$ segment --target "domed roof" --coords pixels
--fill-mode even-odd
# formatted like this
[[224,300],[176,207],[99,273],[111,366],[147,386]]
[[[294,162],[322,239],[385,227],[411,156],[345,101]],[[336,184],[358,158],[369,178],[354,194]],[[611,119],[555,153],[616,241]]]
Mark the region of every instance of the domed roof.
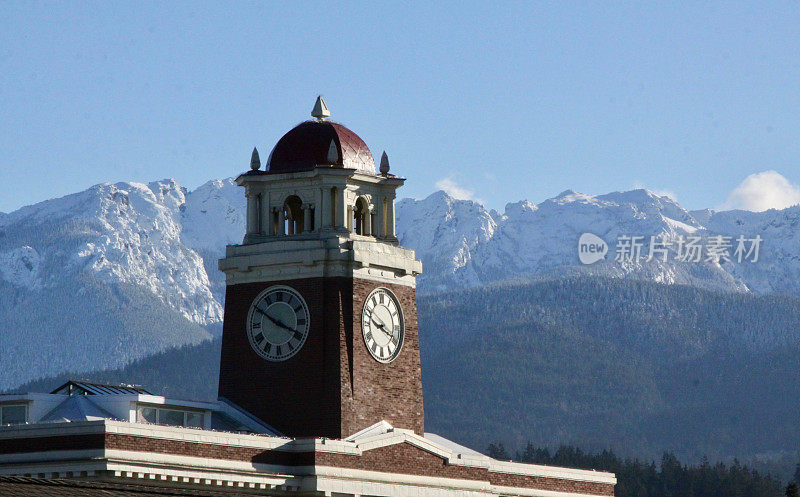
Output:
[[375,175],[376,171],[374,160],[369,149],[363,140],[351,130],[339,123],[318,119],[303,122],[288,132],[278,141],[269,157],[266,169],[271,173],[284,173],[310,170],[318,166],[331,166],[355,169],[360,172]]

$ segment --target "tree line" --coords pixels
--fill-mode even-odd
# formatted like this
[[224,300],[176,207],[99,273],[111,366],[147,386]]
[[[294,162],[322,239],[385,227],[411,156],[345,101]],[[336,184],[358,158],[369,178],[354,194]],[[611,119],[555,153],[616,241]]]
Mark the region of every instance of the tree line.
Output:
[[719,462],[712,464],[705,458],[697,465],[682,464],[673,453],[664,453],[659,463],[637,459],[622,458],[609,449],[598,452],[586,452],[574,446],[562,446],[553,452],[548,448],[537,447],[529,443],[521,450],[517,450],[512,453],[501,443],[490,443],[486,454],[496,459],[555,466],[614,472],[617,478],[615,497],[798,497],[798,482],[800,478],[800,463],[798,463],[793,479],[784,487],[780,479],[768,473],[763,474],[735,460],[729,465]]

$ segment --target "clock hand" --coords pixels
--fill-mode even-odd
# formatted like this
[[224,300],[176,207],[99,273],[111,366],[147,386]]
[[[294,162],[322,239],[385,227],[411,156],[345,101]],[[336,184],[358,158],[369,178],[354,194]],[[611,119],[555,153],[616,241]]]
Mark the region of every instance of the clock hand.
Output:
[[376,321],[374,317],[372,318],[371,318],[373,322],[382,332],[390,338],[393,338],[392,334],[385,329],[385,325],[382,321],[380,322]]
[[293,332],[296,331],[285,324],[281,321],[269,315],[269,314],[257,307],[255,309],[270,320],[271,322],[277,326],[285,329],[289,331]]

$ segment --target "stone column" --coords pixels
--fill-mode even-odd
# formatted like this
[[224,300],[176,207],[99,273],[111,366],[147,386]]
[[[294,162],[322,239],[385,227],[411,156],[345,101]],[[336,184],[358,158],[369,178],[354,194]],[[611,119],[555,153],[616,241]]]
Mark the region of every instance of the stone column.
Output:
[[322,228],[322,214],[323,208],[320,206],[325,205],[321,202],[311,205],[314,215],[314,221],[313,232],[320,232]]
[[365,213],[364,218],[365,225],[364,226],[364,235],[368,236],[372,236],[372,208],[368,207]]
[[336,222],[338,228],[342,228],[347,229],[349,225],[348,219],[349,209],[346,202],[345,188],[337,189],[336,209],[337,211],[336,215],[337,217]]
[[270,235],[272,228],[272,219],[270,207],[270,197],[269,192],[262,192],[261,195],[260,216],[261,234],[266,235]]
[[387,203],[388,209],[388,214],[387,218],[388,224],[388,235],[391,239],[396,237],[395,226],[394,198],[389,198]]
[[304,214],[303,215],[303,233],[307,233],[311,231],[311,204],[306,203],[302,206]]
[[389,199],[386,197],[384,197],[381,204],[381,230],[380,235],[385,238],[389,236],[389,207],[388,209]]
[[344,224],[347,229],[352,232],[355,232],[354,220],[353,209],[351,206],[347,206],[346,211],[345,218],[345,222]]
[[276,234],[282,235],[286,235],[285,222],[285,213],[284,206],[280,206],[278,209],[278,233]]
[[258,233],[258,205],[257,196],[253,191],[248,191],[246,195],[247,203],[247,223],[246,233],[250,235]]
[[334,225],[331,220],[332,212],[329,212],[331,207],[330,188],[324,187],[320,189],[320,196],[321,200],[319,206],[316,210],[317,222],[316,226],[319,231],[324,227],[328,227]]
[[373,235],[377,237],[383,237],[383,228],[384,224],[383,222],[384,202],[382,198],[374,207],[375,214],[374,218],[373,227]]

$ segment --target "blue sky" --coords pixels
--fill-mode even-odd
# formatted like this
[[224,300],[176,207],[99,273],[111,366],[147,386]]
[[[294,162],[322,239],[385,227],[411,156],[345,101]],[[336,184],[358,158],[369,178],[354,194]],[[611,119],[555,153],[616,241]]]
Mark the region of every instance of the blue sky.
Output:
[[767,192],[766,207],[800,197],[800,3],[750,3],[464,2],[456,9],[449,3],[160,2],[0,2],[0,212],[109,181],[148,181],[170,177],[189,187],[246,171],[254,144],[264,160],[280,136],[308,116],[318,92],[325,97],[334,119],[348,125],[366,141],[376,158],[386,149],[394,172],[409,178],[400,196],[425,197],[439,186],[497,209],[520,198],[538,202],[569,189],[596,194],[641,187],[672,194],[687,208],[754,205],[738,199]]

